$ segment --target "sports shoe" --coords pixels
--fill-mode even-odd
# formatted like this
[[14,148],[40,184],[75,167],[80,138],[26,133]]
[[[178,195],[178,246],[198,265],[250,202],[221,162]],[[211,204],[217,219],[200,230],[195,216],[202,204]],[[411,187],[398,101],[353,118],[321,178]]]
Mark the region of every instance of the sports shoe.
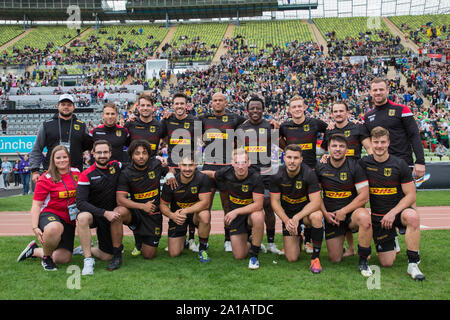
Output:
[[94,258],[90,257],[91,258],[85,258],[84,261],[84,266],[82,271],[82,275],[92,275],[94,274],[94,270],[95,262]]
[[139,256],[141,253],[142,252],[135,247],[132,252],[131,251],[132,256]]
[[185,242],[184,249],[188,249],[189,247],[189,243],[188,239],[185,239]]
[[187,242],[189,242],[189,250],[193,251],[194,252],[199,252],[199,244],[196,244],[194,239],[191,239]]
[[200,262],[205,263],[210,262],[210,259],[206,251],[205,250],[201,250],[199,253]]
[[119,269],[122,263],[122,255],[116,255],[118,256],[114,256],[108,265],[108,269],[109,271],[113,271]]
[[266,247],[265,247],[263,243],[261,243],[260,250],[262,253],[267,253],[268,251]]
[[419,263],[411,263],[408,264],[407,273],[415,280],[419,281],[423,281],[425,278],[424,274],[422,273],[418,267],[418,265],[420,262],[419,260]]
[[254,256],[250,258],[248,268],[252,270],[255,270],[259,268],[259,262],[257,257]]
[[369,277],[373,275],[372,271],[368,265],[367,260],[360,260],[359,264],[358,266],[362,276],[365,277]]
[[224,245],[225,252],[232,252],[232,248],[231,241],[226,241],[225,240]]
[[401,250],[399,245],[398,238],[399,237],[396,237],[394,238],[396,250],[396,254],[400,253],[400,249]]
[[[81,245],[73,249],[72,255],[80,255],[84,256],[84,253]],[[91,241],[91,247],[95,246],[94,245],[94,243],[92,239]]]
[[319,258],[314,258],[316,259],[311,260],[311,264],[310,269],[313,274],[316,274],[321,273],[322,269]]
[[19,262],[28,258],[32,257],[35,249],[38,248],[38,245],[37,245],[35,240],[34,240],[30,242],[17,258],[17,262]]
[[45,271],[57,271],[57,269],[56,264],[55,264],[50,256],[48,256],[43,258],[41,264],[43,267]]
[[276,254],[280,255],[284,255],[284,252],[278,249],[275,243],[268,243],[267,249],[268,251],[273,253]]
[[313,247],[311,242],[306,242],[304,246],[305,252],[309,254],[312,254],[313,252]]

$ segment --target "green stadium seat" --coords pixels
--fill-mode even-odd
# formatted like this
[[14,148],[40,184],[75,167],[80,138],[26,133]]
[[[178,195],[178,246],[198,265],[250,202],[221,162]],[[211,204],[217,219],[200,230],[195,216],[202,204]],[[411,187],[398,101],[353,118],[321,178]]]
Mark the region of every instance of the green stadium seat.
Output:
[[448,156],[443,156],[441,159],[441,161],[448,161],[446,162],[450,161],[450,157]]

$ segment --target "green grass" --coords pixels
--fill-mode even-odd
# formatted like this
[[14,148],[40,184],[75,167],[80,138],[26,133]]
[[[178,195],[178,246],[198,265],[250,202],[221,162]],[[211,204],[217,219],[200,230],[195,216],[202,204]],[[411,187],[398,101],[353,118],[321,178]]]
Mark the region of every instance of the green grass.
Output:
[[[417,206],[421,207],[424,206],[450,206],[450,190],[434,191],[426,191],[420,190],[417,194]],[[32,195],[28,195],[24,196],[16,196],[5,198],[0,198],[0,212],[5,211],[29,211],[31,207],[32,199]],[[216,193],[213,204],[212,210],[222,210],[219,193]]]
[[[423,283],[415,282],[406,275],[407,261],[405,250],[404,237],[400,237],[401,252],[392,268],[381,268],[381,290],[371,290],[367,289],[367,280],[360,275],[357,269],[358,256],[345,258],[340,264],[333,264],[328,260],[325,242],[321,252],[323,272],[319,275],[314,275],[308,270],[310,257],[302,253],[298,262],[288,263],[284,257],[271,254],[260,254],[260,269],[255,271],[248,270],[248,259],[238,261],[233,259],[232,254],[223,252],[223,235],[211,236],[209,254],[212,262],[203,265],[198,260],[197,255],[189,251],[184,251],[180,257],[172,258],[163,249],[167,243],[167,237],[162,237],[157,257],[150,262],[140,257],[132,257],[130,252],[134,245],[132,237],[124,237],[125,250],[123,266],[119,270],[112,272],[106,270],[107,262],[96,261],[94,277],[81,277],[81,289],[68,289],[67,282],[71,283],[67,269],[71,264],[82,268],[82,256],[75,256],[69,265],[59,265],[57,272],[45,273],[37,259],[29,259],[16,264],[17,255],[33,237],[0,237],[0,282],[2,286],[0,293],[0,299],[56,299],[61,300],[80,299],[84,300],[101,299],[157,300],[210,299],[230,300],[241,299],[249,300],[348,299],[374,300],[379,299],[448,299],[450,295],[450,271],[447,265],[449,257],[448,248],[450,244],[449,231],[426,231],[422,234],[421,247],[421,269],[427,277]],[[369,265],[379,265],[374,249]],[[281,245],[281,235],[276,234],[276,242]]]

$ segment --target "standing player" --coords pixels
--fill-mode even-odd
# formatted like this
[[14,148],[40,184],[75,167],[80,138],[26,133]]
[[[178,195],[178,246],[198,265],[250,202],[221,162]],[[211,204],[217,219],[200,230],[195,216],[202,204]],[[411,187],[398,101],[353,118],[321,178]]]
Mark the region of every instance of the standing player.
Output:
[[[240,135],[243,135],[245,141],[241,141],[245,146],[245,150],[249,153],[251,165],[251,169],[259,173],[264,184],[264,206],[266,229],[268,245],[266,250],[282,256],[283,252],[279,250],[274,242],[275,238],[275,227],[276,219],[272,208],[270,204],[270,195],[269,191],[270,179],[272,172],[271,160],[272,150],[272,141],[271,137],[273,128],[271,124],[267,120],[263,119],[264,105],[264,100],[254,95],[247,103],[248,120],[239,126],[236,132],[238,140],[238,147],[240,147]],[[261,250],[265,249],[262,245]]]
[[[233,140],[229,138],[227,130],[234,130],[247,119],[234,113],[225,112],[228,103],[226,97],[223,93],[217,92],[212,97],[212,105],[213,113],[201,116],[203,135],[203,140],[205,144],[204,161],[203,170],[209,170],[216,171],[226,166],[230,167],[231,159],[226,159],[230,157],[233,146]],[[210,211],[217,188],[219,191],[222,206],[225,216],[228,211],[228,196],[221,185],[218,185],[213,178],[211,182],[212,187],[211,190]],[[232,252],[229,227],[225,225],[225,238],[224,247],[226,252]],[[231,148],[227,146],[231,143]]]
[[93,141],[102,140],[107,140],[111,144],[112,148],[112,152],[110,160],[115,160],[119,162],[123,163],[125,159],[124,156],[124,147],[127,147],[129,143],[129,138],[130,136],[127,128],[125,128],[117,124],[118,120],[117,106],[113,102],[108,102],[103,106],[103,110],[102,114],[103,124],[92,129],[90,135],[93,139]]
[[162,213],[169,218],[168,239],[168,250],[171,257],[179,256],[185,247],[186,234],[189,222],[198,226],[199,241],[199,255],[200,261],[204,263],[210,261],[207,253],[208,241],[211,225],[211,217],[209,209],[210,189],[209,178],[197,170],[193,155],[184,155],[182,162],[179,163],[180,172],[175,176],[179,186],[173,191],[170,186],[165,184],[162,191],[160,208]]
[[[162,167],[160,160],[150,157],[152,151],[148,142],[144,140],[133,140],[128,148],[128,152],[132,162],[122,170],[120,176],[116,194],[118,207],[114,211],[119,212],[123,223],[127,225],[142,238],[142,254],[144,258],[151,259],[155,257],[161,235],[162,227],[162,216],[159,209],[160,195],[160,182],[161,178],[168,173],[167,167]],[[127,199],[129,193],[131,198]]]
[[336,133],[331,136],[327,143],[330,157],[326,163],[319,163],[316,169],[316,173],[323,190],[324,196],[321,208],[322,212],[325,217],[325,235],[327,246],[329,256],[332,262],[340,262],[342,258],[343,254],[342,248],[344,240],[344,236],[348,230],[359,229],[358,238],[359,268],[363,276],[368,277],[373,275],[367,263],[367,259],[371,252],[371,240],[372,236],[371,219],[368,210],[364,208],[369,199],[369,191],[367,178],[365,172],[359,165],[356,159],[349,158],[345,157],[348,152],[347,141],[343,134]]
[[[288,110],[291,115],[292,120],[284,122],[280,127],[280,146],[282,147],[289,144],[296,144],[301,146],[302,152],[303,162],[312,169],[315,170],[317,160],[316,157],[316,151],[317,137],[319,133],[325,133],[328,125],[324,121],[313,118],[306,117],[305,112],[307,108],[306,104],[301,96],[295,96],[290,99],[289,108]],[[312,246],[310,242],[311,237],[310,228],[305,228],[305,248],[307,253],[312,253]]]
[[365,157],[361,160],[361,165],[366,172],[369,182],[369,189],[373,231],[373,236],[381,265],[385,267],[392,266],[396,258],[394,238],[396,234],[395,227],[401,228],[406,226],[405,241],[407,249],[408,265],[407,272],[414,280],[424,280],[425,277],[418,267],[420,260],[419,254],[420,236],[420,219],[416,210],[412,207],[416,200],[416,193],[414,181],[410,170],[404,160],[389,154],[388,150],[390,142],[390,132],[383,127],[376,127],[371,132],[372,155]]
[[270,182],[270,197],[272,208],[283,222],[283,237],[285,254],[288,261],[297,261],[300,253],[300,236],[302,223],[311,227],[311,236],[313,244],[313,250],[310,269],[312,273],[320,273],[322,269],[319,258],[323,236],[323,231],[322,214],[320,210],[321,199],[319,187],[316,176],[310,167],[303,163],[302,150],[300,146],[292,144],[286,147],[284,159],[285,165],[280,168],[277,174],[272,176]]
[[[264,232],[264,213],[262,213],[264,197],[264,186],[259,173],[253,170],[249,170],[250,164],[248,153],[243,149],[235,149],[233,153],[232,167],[223,168],[217,171],[202,171],[211,178],[224,185],[229,197],[229,211],[225,216],[225,223],[230,227],[230,236],[232,247],[232,251],[235,259],[245,259],[250,252],[249,269],[259,269],[259,264],[258,257]],[[249,239],[249,228],[251,228],[251,236]]]
[[[92,153],[96,162],[83,172],[80,176],[77,188],[77,207],[80,211],[77,217],[77,226],[80,243],[84,253],[84,267],[82,271],[82,275],[93,275],[95,262],[92,255],[104,261],[111,260],[108,266],[108,270],[114,270],[120,267],[122,260],[121,252],[123,248],[122,244],[123,230],[123,226],[119,212],[113,211],[116,206],[116,189],[122,164],[116,161],[110,161],[112,150],[111,144],[105,140],[98,140],[94,142]],[[91,248],[91,235],[90,228],[97,228],[98,247]]]

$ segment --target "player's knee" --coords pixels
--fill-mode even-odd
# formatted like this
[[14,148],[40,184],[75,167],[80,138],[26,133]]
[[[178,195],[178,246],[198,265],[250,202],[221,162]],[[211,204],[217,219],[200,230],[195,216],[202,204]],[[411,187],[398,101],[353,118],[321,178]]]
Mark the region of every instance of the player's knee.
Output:
[[251,217],[252,223],[254,227],[261,226],[263,226],[264,225],[265,217],[264,213],[261,211],[257,211],[253,213],[252,213]]
[[333,252],[329,252],[328,255],[329,253],[329,258],[332,263],[340,263],[342,260],[342,255],[341,253]]
[[285,253],[286,260],[289,262],[294,262],[298,261],[299,255],[294,253]]
[[322,224],[322,220],[323,216],[321,211],[315,211],[309,215],[310,220],[313,225],[313,226],[317,226]]
[[202,224],[206,224],[204,225],[210,224],[211,220],[211,215],[209,211],[205,210],[205,211],[200,212],[198,216],[199,218],[199,222]]
[[63,233],[64,229],[63,225],[61,223],[57,222],[51,222],[53,223],[49,223],[44,229],[44,234],[53,235],[60,235]]
[[405,222],[408,227],[416,228],[420,227],[420,218],[418,214],[415,210],[408,210],[408,208],[406,212],[406,209],[404,213],[403,212]]
[[371,221],[371,217],[369,213],[366,209],[361,209],[363,210],[358,211],[356,217],[356,221],[359,227],[364,229],[368,229],[371,228],[372,224]]
[[78,214],[77,219],[77,224],[79,224],[81,226],[88,226],[90,222],[91,214],[88,212],[82,212]]
[[394,260],[380,260],[380,263],[382,267],[384,267],[388,268],[393,266],[394,262]]

